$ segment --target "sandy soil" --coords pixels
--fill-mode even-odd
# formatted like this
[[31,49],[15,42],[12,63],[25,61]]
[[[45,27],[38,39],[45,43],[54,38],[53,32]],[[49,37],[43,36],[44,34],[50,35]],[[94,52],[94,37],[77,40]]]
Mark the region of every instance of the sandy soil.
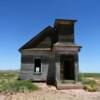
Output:
[[23,93],[11,94],[13,95],[9,94],[5,94],[7,95],[1,94],[0,95],[0,100],[100,100],[100,92],[87,92],[83,90],[80,89],[76,90],[57,90],[55,87],[51,86],[47,86],[46,84],[42,83],[38,83],[37,85],[41,88],[40,90],[30,93]]

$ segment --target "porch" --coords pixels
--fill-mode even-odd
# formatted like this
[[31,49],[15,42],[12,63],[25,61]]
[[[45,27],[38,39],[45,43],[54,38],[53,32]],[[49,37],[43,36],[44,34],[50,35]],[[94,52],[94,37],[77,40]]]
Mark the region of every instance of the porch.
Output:
[[57,42],[59,43],[54,44],[54,46],[53,50],[55,54],[55,58],[56,74],[56,80],[57,84],[60,83],[62,83],[64,81],[65,83],[69,82],[67,83],[71,82],[69,83],[74,83],[78,82],[79,78],[79,67],[78,54],[80,50],[81,47],[77,45],[70,43],[63,43]]

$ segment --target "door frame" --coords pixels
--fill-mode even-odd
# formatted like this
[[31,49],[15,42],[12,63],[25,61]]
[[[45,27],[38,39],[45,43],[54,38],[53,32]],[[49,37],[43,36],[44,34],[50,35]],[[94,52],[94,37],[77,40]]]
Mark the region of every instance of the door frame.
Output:
[[[75,55],[61,55],[60,58],[60,76],[61,80],[75,80],[75,66],[74,61],[75,63],[74,56]],[[69,77],[70,78],[65,78],[64,73],[65,73],[64,69],[65,71],[64,61],[71,61],[72,63],[71,67],[73,68],[69,68],[69,69],[71,73]],[[72,73],[71,71],[72,69]],[[66,72],[67,72],[67,71],[66,70]]]

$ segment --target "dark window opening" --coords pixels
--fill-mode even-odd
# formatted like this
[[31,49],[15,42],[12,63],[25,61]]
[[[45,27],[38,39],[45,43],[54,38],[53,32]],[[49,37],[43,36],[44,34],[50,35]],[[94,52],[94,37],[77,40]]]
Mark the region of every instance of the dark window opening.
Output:
[[33,64],[35,64],[34,68],[34,72],[39,73],[41,72],[41,59],[35,59],[35,63]]

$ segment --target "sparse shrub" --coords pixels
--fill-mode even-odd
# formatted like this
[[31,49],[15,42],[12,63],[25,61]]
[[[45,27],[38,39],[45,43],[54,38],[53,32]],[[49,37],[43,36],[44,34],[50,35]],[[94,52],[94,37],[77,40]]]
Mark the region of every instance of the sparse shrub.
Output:
[[93,92],[97,90],[96,85],[96,84],[95,80],[90,80],[85,78],[83,74],[80,78],[80,80],[83,84],[84,85],[84,89],[88,91]]
[[11,81],[2,83],[0,86],[0,92],[11,92],[9,93],[18,92],[26,92],[26,91],[30,92],[38,89],[39,88],[30,81],[24,80],[19,80],[21,81],[17,80],[14,80],[16,81]]
[[87,91],[91,92],[95,92],[97,89],[96,90],[96,85],[90,86],[92,85],[87,84],[85,86],[84,84],[84,89]]
[[33,91],[38,89],[39,88],[30,81],[28,80],[18,80],[18,72],[0,72],[0,92],[8,93],[9,91],[10,93],[17,92],[27,92],[25,91],[29,92]]

